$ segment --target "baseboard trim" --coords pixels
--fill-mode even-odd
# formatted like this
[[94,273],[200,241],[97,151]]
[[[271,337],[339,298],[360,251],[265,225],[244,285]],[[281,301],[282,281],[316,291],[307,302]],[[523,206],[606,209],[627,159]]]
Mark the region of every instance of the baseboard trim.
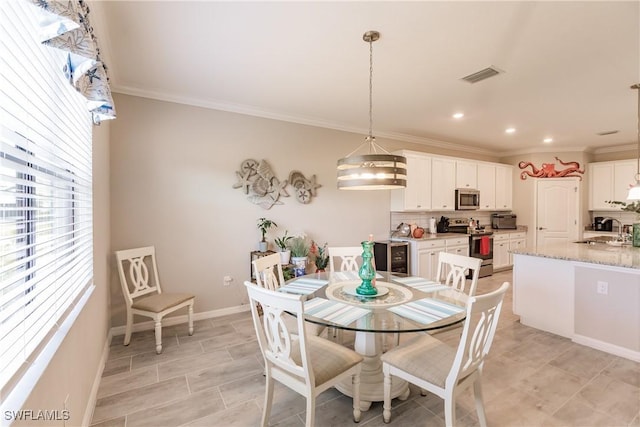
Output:
[[[243,305],[231,307],[204,312],[194,313],[194,321],[203,320],[239,313],[250,311],[250,307],[247,303]],[[184,315],[167,317],[162,320],[163,327],[181,324],[188,322],[188,317],[185,313]],[[132,332],[136,332],[154,329],[155,325],[153,321],[143,321],[145,322],[133,323]],[[112,327],[110,331],[110,336],[124,335],[126,330],[126,325]]]
[[637,362],[640,362],[640,352],[623,347],[584,336],[576,334],[574,334],[572,340],[574,342],[621,357]]
[[82,422],[82,426],[89,426],[91,423],[97,399],[97,394],[109,353],[113,335],[111,330],[109,330],[104,344],[101,358],[93,383],[87,404]]

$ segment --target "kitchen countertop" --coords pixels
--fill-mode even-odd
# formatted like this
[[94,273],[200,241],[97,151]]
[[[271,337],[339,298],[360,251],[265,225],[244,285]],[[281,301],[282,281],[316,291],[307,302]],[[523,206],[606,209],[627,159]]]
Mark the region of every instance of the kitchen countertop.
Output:
[[427,232],[421,238],[405,237],[390,238],[391,241],[406,241],[410,242],[415,241],[415,242],[424,241],[436,240],[443,239],[465,237],[463,236],[469,236],[469,234],[457,233],[450,233],[452,232],[444,233],[431,234]]
[[598,243],[593,245],[582,243],[566,243],[533,248],[529,247],[509,251],[513,254],[534,256],[546,258],[597,264],[636,269],[640,269],[640,248],[630,246],[612,246],[605,243]]
[[523,232],[527,232],[529,227],[525,226],[517,226],[517,228],[515,229],[494,229],[488,228],[487,230],[493,231],[495,235],[496,234],[509,233]]
[[[448,233],[443,233],[431,234],[426,231],[422,238],[404,237],[398,237],[389,239],[392,241],[425,241],[443,239],[454,238],[464,236],[469,236],[469,234],[446,232]],[[518,226],[518,229],[494,229],[487,227],[483,230],[492,232],[495,234],[510,233],[523,232],[527,232],[527,226]]]

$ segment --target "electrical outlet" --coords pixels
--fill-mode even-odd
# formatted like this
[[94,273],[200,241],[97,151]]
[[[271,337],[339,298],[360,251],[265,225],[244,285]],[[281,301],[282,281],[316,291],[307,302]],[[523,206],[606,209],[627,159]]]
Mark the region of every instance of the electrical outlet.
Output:
[[597,286],[596,290],[598,294],[607,295],[608,293],[608,282],[601,281],[597,281]]
[[228,276],[224,276],[223,281],[223,285],[226,286],[230,286],[233,281],[233,278],[231,276],[227,275]]

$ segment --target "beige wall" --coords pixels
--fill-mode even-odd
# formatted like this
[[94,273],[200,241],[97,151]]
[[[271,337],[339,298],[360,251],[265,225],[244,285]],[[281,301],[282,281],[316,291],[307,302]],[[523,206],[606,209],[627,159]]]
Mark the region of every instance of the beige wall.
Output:
[[575,161],[579,163],[581,168],[585,170],[580,186],[580,193],[581,211],[579,220],[581,224],[585,225],[589,223],[589,217],[587,209],[588,185],[588,174],[586,171],[586,166],[591,160],[591,155],[584,152],[546,152],[544,153],[534,153],[518,155],[501,158],[500,162],[514,165],[513,203],[513,210],[517,215],[517,219],[518,225],[525,225],[530,228],[527,237],[527,245],[532,246],[534,242],[535,230],[534,231],[535,219],[535,181],[542,178],[534,178],[529,176],[523,180],[520,176],[524,170],[532,171],[530,166],[525,169],[519,169],[519,162],[531,162],[539,169],[543,163],[556,163],[555,170],[561,170],[566,167],[555,161],[556,156],[565,162]]
[[[285,232],[303,231],[319,242],[337,246],[358,244],[371,233],[377,238],[388,238],[389,222],[389,191],[359,192],[336,190],[336,160],[352,151],[365,139],[362,135],[117,94],[118,118],[113,124],[111,137],[112,245],[114,250],[147,245],[156,245],[162,287],[168,291],[188,291],[196,294],[196,313],[236,306],[247,302],[243,282],[248,279],[250,252],[256,249],[260,236],[255,223],[259,217],[268,217],[280,226],[267,235],[269,241]],[[314,174],[322,186],[311,203],[303,205],[293,197],[281,198],[282,204],[266,210],[250,202],[241,190],[232,188],[242,161],[249,158],[269,161],[278,179],[285,180],[291,170],[298,170],[308,177]],[[125,324],[123,299],[117,277],[113,273],[111,288],[113,326]],[[379,143],[389,151],[402,148],[427,152],[423,145],[379,139]],[[433,153],[471,157],[468,153],[431,149]],[[231,286],[223,287],[224,275],[230,275],[234,280]]]
[[[23,407],[23,409],[40,410],[63,410],[65,398],[71,418],[66,425],[81,426],[89,400],[96,375],[102,369],[101,360],[109,329],[108,294],[109,273],[108,264],[110,245],[110,227],[109,168],[109,124],[104,124],[99,127],[94,127],[93,160],[94,264],[94,279],[95,289],[82,311]],[[63,422],[46,421],[47,426],[58,425],[62,426]],[[43,421],[32,421],[31,425],[43,426]],[[21,422],[14,425],[26,425]]]

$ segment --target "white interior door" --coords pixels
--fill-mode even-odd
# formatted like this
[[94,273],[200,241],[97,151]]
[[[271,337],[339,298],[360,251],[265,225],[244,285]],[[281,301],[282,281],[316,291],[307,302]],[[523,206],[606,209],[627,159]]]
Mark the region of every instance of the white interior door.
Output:
[[540,246],[577,240],[579,235],[579,187],[580,183],[577,178],[550,178],[546,179],[537,179],[536,184],[536,245]]

